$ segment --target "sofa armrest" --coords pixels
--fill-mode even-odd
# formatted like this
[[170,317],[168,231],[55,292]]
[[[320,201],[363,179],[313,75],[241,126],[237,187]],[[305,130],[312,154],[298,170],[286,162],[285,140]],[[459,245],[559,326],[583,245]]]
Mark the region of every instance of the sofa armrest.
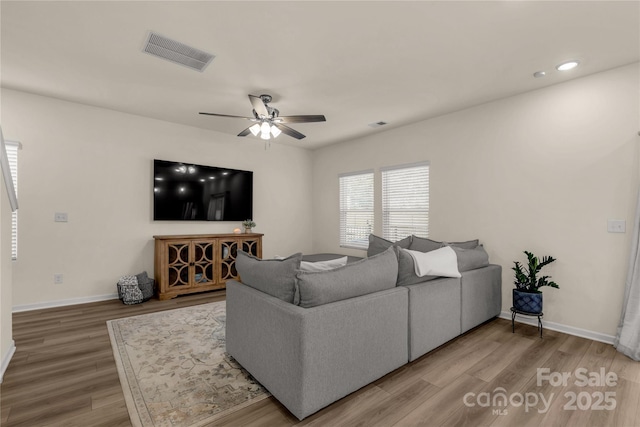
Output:
[[408,359],[408,292],[406,288],[395,288],[311,308],[303,308],[285,302],[237,282],[227,281],[227,304],[226,339],[227,351],[299,419],[303,418],[407,363]]
[[479,269],[467,271],[462,273],[461,282],[461,332],[463,333],[484,322],[500,314],[502,306],[502,266],[491,264],[489,266]]

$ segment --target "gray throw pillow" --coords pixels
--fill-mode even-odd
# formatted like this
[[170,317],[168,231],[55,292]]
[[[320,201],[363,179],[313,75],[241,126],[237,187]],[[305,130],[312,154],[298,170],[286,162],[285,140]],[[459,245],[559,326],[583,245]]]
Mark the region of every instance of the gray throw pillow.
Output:
[[398,246],[407,250],[411,244],[412,240],[412,235],[405,238],[395,242],[390,241],[370,233],[369,238],[369,244],[367,252],[368,257],[381,253],[393,246]]
[[397,258],[393,248],[389,248],[384,252],[351,264],[332,270],[320,272],[311,272],[297,271],[296,276],[296,287],[300,306],[307,308],[368,294],[396,287],[398,264]]
[[442,242],[420,237],[414,235],[410,246],[408,249],[423,252],[427,252],[435,250],[440,248],[444,246],[448,246],[457,247],[465,249],[472,249],[478,246],[479,240],[477,239],[468,241],[460,242]]
[[[440,248],[445,245],[441,242],[435,241],[427,238],[420,237],[413,235],[411,244],[407,249],[423,252],[429,252]],[[404,254],[408,256],[408,254]]]
[[138,284],[141,284],[146,283],[150,280],[148,276],[147,271],[143,271],[142,273],[136,274],[136,276]]
[[397,286],[404,286],[411,285],[435,279],[438,276],[426,276],[420,277],[416,275],[413,257],[402,248],[396,248],[398,259],[398,267]]
[[444,245],[449,246],[456,247],[464,249],[472,249],[476,248],[479,244],[479,239],[474,239],[476,240],[472,240],[463,242],[443,242]]
[[293,303],[295,290],[295,271],[299,269],[302,257],[302,253],[297,253],[281,260],[271,259],[263,260],[253,256],[243,251],[238,251],[236,262],[236,268],[241,280],[244,284],[287,302]]
[[458,265],[458,270],[462,272],[482,268],[489,265],[489,259],[487,253],[482,244],[472,249],[466,249],[454,246],[450,246],[456,253]]

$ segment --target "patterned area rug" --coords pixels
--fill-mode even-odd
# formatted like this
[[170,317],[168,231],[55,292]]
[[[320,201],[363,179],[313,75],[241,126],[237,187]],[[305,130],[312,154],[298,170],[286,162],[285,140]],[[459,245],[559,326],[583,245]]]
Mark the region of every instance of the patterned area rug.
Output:
[[118,371],[131,421],[134,426],[168,426],[195,427],[207,425],[219,418],[269,396],[268,392],[258,383],[225,352],[225,335],[226,303],[222,301],[213,303],[108,321],[107,323]]

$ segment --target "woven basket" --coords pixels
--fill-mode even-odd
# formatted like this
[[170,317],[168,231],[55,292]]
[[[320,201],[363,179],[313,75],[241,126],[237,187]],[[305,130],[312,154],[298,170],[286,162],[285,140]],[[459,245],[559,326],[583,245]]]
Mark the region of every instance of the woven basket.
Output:
[[124,301],[124,293],[122,287],[119,283],[117,284],[118,296],[121,301],[126,304],[136,304],[144,302],[149,300],[153,297],[155,290],[155,279],[148,279],[147,281],[142,283],[138,283],[138,287],[142,293],[142,299],[138,300],[130,300]]

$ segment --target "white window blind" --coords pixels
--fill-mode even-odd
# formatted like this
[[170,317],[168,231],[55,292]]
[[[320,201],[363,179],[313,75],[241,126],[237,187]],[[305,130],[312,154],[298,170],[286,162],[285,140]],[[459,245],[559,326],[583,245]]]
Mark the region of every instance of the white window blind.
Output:
[[[18,189],[18,151],[21,145],[17,142],[5,141],[8,162],[11,170],[11,174],[17,197]],[[18,250],[18,211],[14,211],[12,214],[12,224],[11,247],[12,260],[17,260]]]
[[392,241],[396,241],[413,234],[422,237],[428,237],[429,213],[429,162],[424,162],[415,164],[381,169],[382,179],[382,215],[383,237]]
[[368,246],[368,235],[373,232],[374,216],[374,174],[372,170],[358,173],[339,175],[340,197],[340,246],[361,249],[366,249]]

